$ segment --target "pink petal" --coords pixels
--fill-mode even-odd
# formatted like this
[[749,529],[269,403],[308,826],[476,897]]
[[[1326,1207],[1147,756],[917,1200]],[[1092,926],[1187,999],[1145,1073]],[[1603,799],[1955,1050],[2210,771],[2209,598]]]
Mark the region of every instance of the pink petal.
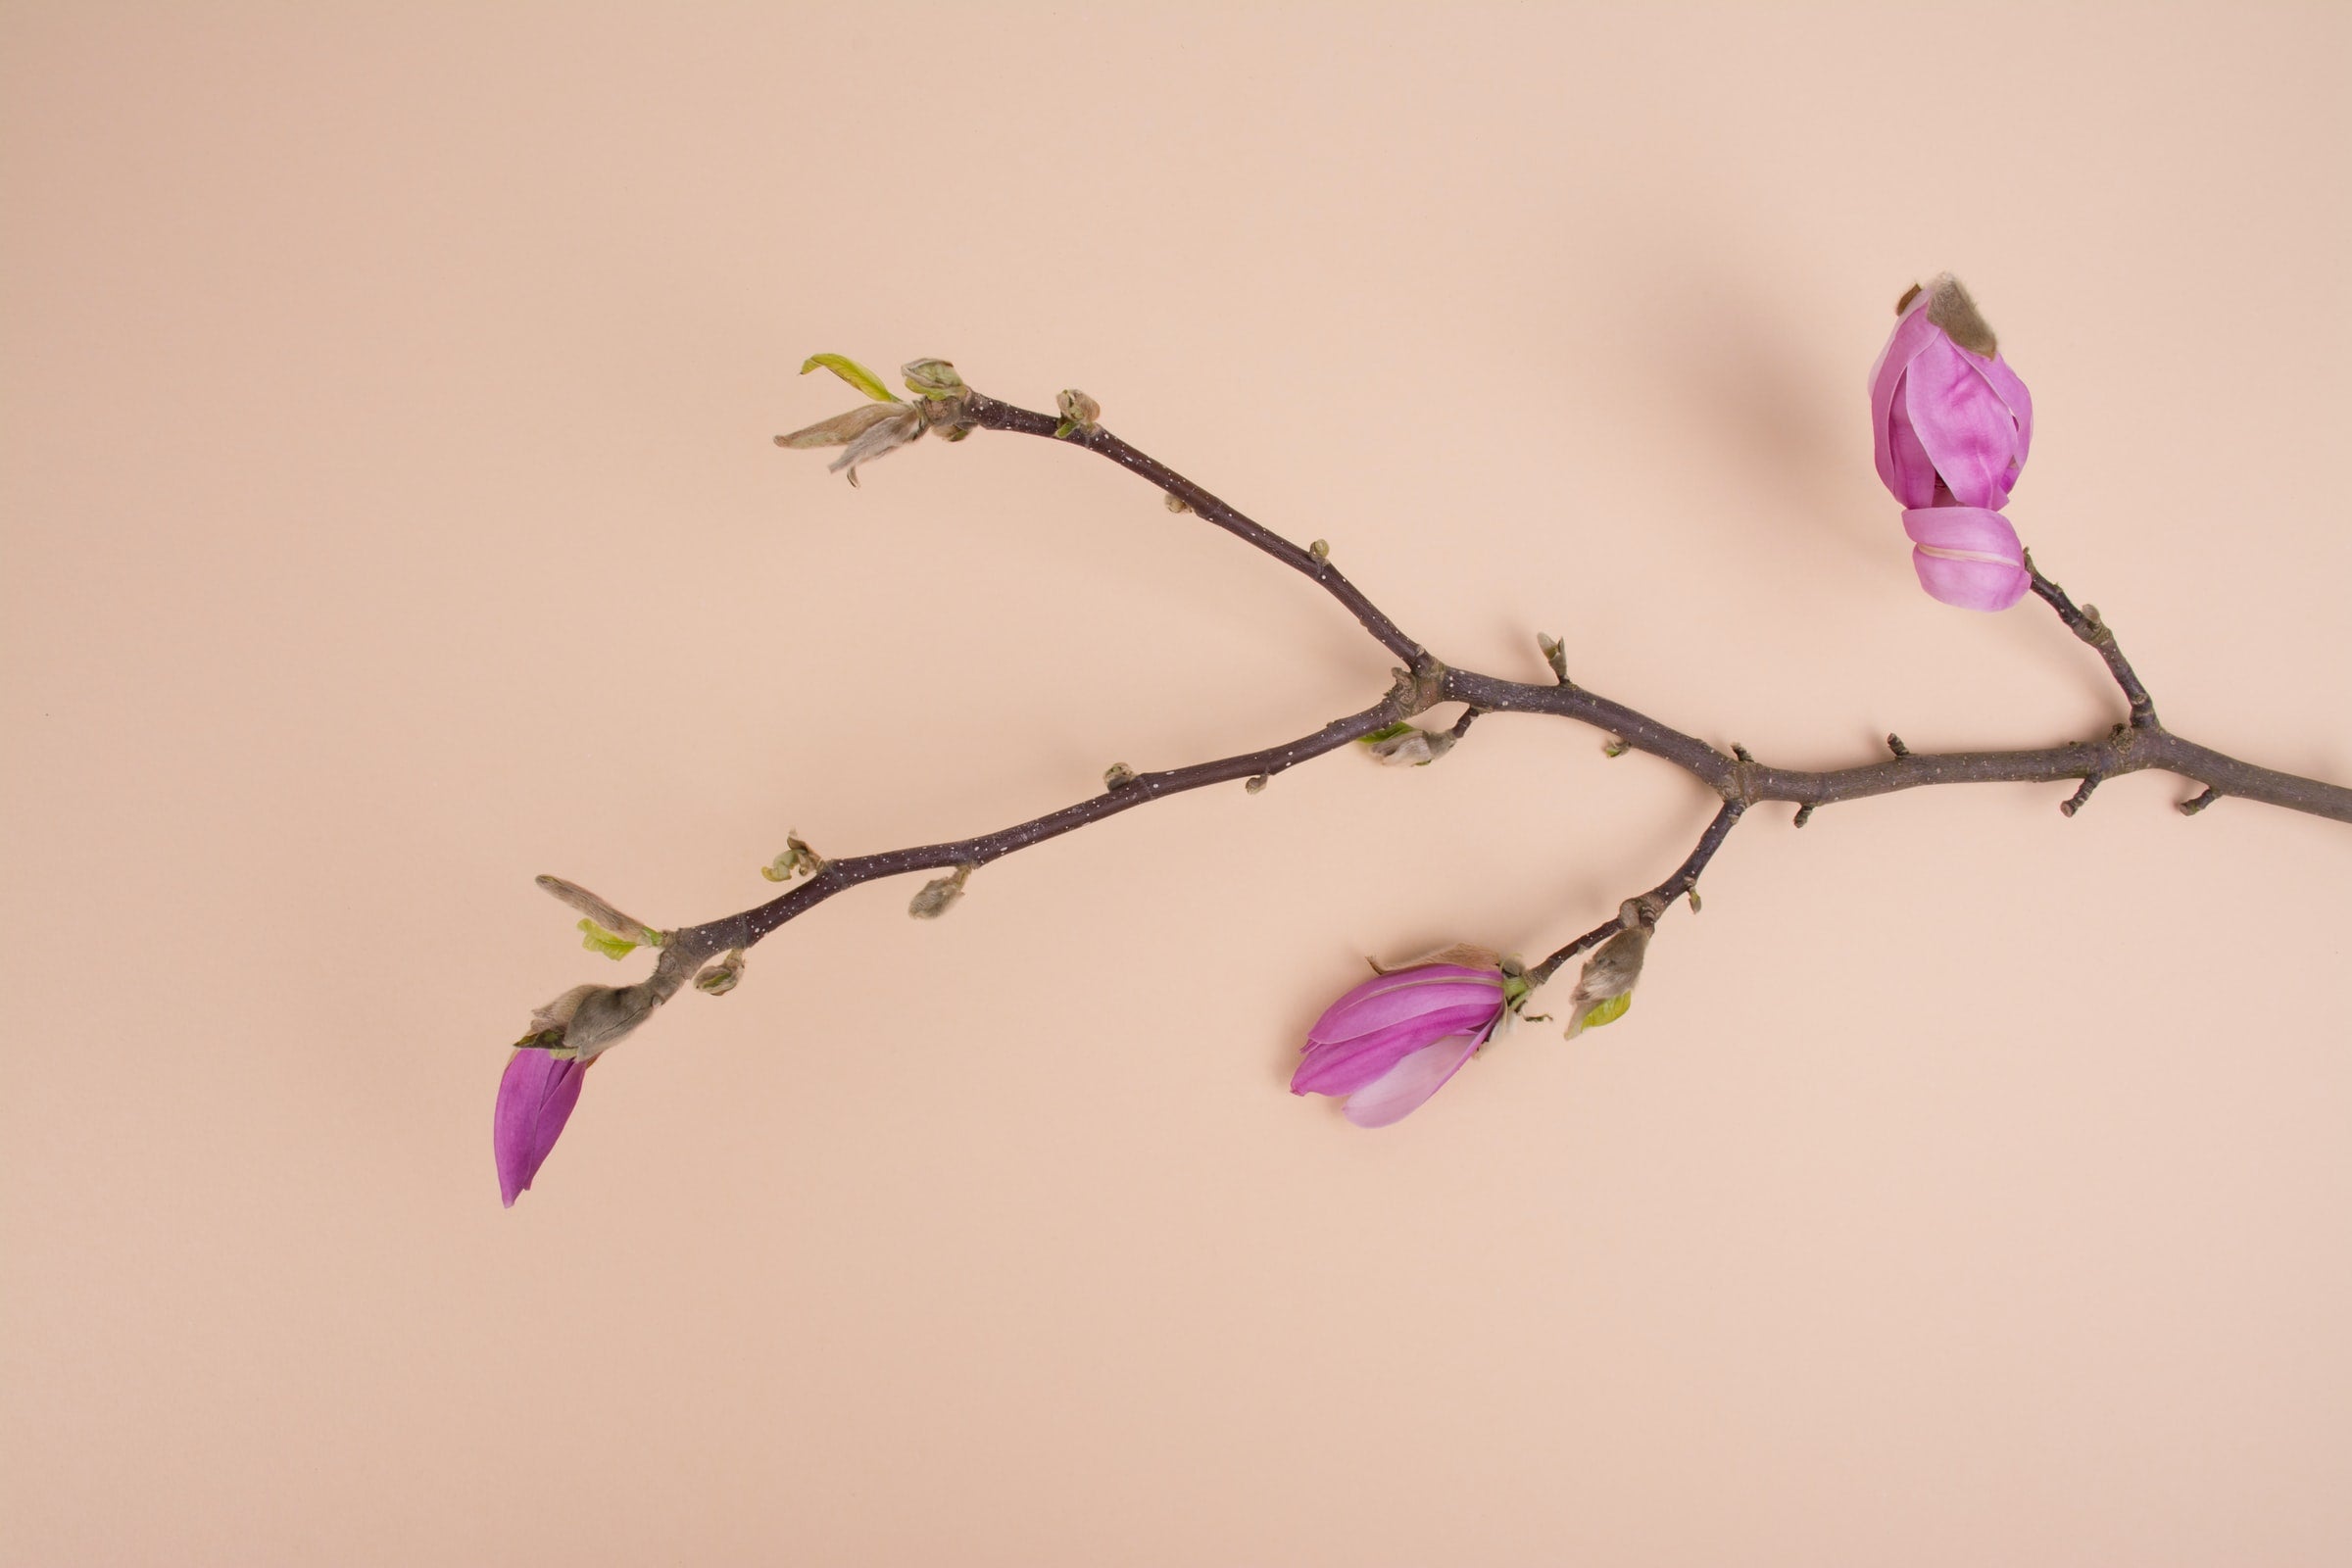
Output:
[[1500,1011],[1499,1002],[1493,1002],[1469,1015],[1408,1019],[1343,1042],[1309,1042],[1292,1081],[1292,1093],[1344,1096],[1354,1093],[1393,1069],[1403,1057],[1439,1040],[1463,1031],[1481,1031],[1491,1026]]
[[2018,602],[2032,585],[2023,564],[2023,547],[2007,518],[1993,510],[1962,507],[1911,509],[1903,513],[1906,534],[1915,542],[1914,564],[1922,586],[1934,599],[1959,608],[1990,612],[2005,610]]
[[494,1111],[494,1151],[505,1205],[511,1207],[522,1191],[528,1190],[577,1103],[586,1068],[577,1060],[560,1059],[543,1050],[516,1050],[502,1076]]
[[1933,498],[1934,467],[1912,429],[1899,394],[1911,363],[1930,343],[1942,339],[1943,333],[1926,316],[1927,297],[1924,293],[1900,318],[1873,368],[1870,380],[1874,441],[1874,456],[1880,476],[1892,494],[1906,506],[1927,506]]
[[1924,507],[1934,505],[1938,479],[1935,466],[1913,425],[1899,390],[1886,424],[1879,433],[1882,474],[1892,473],[1887,487],[1904,506]]
[[1348,1120],[1361,1128],[1386,1127],[1401,1119],[1428,1100],[1469,1060],[1488,1033],[1485,1029],[1448,1036],[1403,1057],[1389,1072],[1348,1098],[1343,1110]]
[[1325,1011],[1307,1031],[1310,1042],[1330,1042],[1349,1039],[1407,1019],[1466,1006],[1498,1004],[1502,981],[1498,970],[1446,965],[1428,965],[1376,977],[1353,988]]
[[[2029,455],[2033,428],[2033,405],[2029,390],[2003,358],[1996,355],[1994,359],[1981,366],[1981,370],[1991,390],[2011,412],[2017,424],[2016,464],[2020,470]],[[2009,483],[2014,491],[2016,477],[2013,473]]]
[[[2009,489],[2022,468],[2023,445],[2019,417],[1984,374],[1994,363],[1964,351],[1939,334],[1910,363],[1899,396],[1912,430],[1947,488],[1960,506],[1997,510],[2008,503]],[[1928,503],[1897,493],[1911,507]],[[2012,373],[2005,380],[2022,390]]]

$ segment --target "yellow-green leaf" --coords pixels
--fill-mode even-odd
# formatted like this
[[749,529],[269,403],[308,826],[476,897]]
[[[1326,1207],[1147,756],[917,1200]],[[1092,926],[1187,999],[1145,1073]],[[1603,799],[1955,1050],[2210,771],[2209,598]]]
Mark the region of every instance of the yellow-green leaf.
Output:
[[638,943],[609,930],[591,918],[582,918],[576,927],[583,932],[583,947],[616,960],[623,957],[637,947]]
[[1594,1028],[1606,1025],[1618,1019],[1629,1009],[1633,994],[1629,992],[1599,1003],[1584,1016],[1583,1028]]
[[897,403],[905,401],[889,390],[873,371],[845,356],[834,354],[817,354],[809,357],[802,366],[800,373],[805,374],[818,368],[829,369],[839,377],[876,401]]

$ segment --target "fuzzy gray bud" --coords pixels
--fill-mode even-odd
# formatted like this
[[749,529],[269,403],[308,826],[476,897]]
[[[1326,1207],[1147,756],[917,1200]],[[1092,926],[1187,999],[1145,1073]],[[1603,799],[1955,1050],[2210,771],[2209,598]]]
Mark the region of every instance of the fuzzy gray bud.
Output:
[[1645,907],[1638,901],[1627,901],[1619,912],[1624,928],[1600,945],[1584,966],[1567,1005],[1569,1019],[1565,1038],[1574,1039],[1589,1026],[1599,1027],[1622,1014],[1639,980],[1652,934]]
[[1397,732],[1367,743],[1367,750],[1376,760],[1389,766],[1421,766],[1437,760],[1452,748],[1456,739],[1450,732],[1430,730],[1408,725]]
[[913,918],[934,920],[961,898],[967,878],[976,866],[966,864],[958,866],[952,875],[928,881],[910,900],[907,911]]

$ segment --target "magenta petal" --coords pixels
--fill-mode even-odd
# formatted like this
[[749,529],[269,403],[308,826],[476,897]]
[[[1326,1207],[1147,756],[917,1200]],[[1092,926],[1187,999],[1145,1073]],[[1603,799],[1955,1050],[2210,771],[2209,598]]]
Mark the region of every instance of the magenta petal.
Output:
[[1886,422],[1879,431],[1882,476],[1892,474],[1887,481],[1890,491],[1905,507],[1926,507],[1935,503],[1938,475],[1934,464],[1911,421],[1905,403],[1899,391]]
[[1462,1006],[1498,1004],[1502,980],[1498,970],[1449,965],[1426,965],[1374,978],[1353,988],[1325,1011],[1307,1031],[1310,1042],[1331,1042],[1348,1039],[1407,1019]]
[[1901,391],[1910,364],[1930,344],[1943,339],[1942,331],[1928,319],[1924,295],[1900,318],[1873,368],[1870,383],[1874,436],[1874,457],[1881,478],[1897,500],[1908,506],[1926,506],[1933,500],[1934,467],[1902,409]]
[[1459,1032],[1484,1030],[1500,1011],[1499,1003],[1491,1003],[1482,1009],[1466,1015],[1409,1019],[1341,1042],[1309,1042],[1292,1081],[1292,1093],[1342,1096],[1353,1093],[1388,1072],[1405,1056],[1435,1041]]
[[494,1151],[505,1205],[511,1207],[519,1194],[529,1188],[577,1103],[586,1068],[577,1060],[560,1059],[543,1050],[517,1050],[503,1073],[494,1112]]
[[[2020,471],[2030,453],[2033,425],[2033,407],[2030,391],[2005,361],[1997,355],[1991,361],[1981,364],[1980,368],[1989,388],[2011,412],[2017,428],[2015,467]],[[2013,470],[2008,487],[2014,491],[2017,474]]]
[[1448,1036],[1404,1056],[1388,1073],[1348,1097],[1343,1111],[1348,1121],[1360,1127],[1375,1128],[1394,1124],[1423,1103],[1449,1080],[1472,1056],[1488,1032],[1484,1029]]
[[1997,512],[1978,508],[1942,507],[1907,510],[1904,514],[1905,532],[1915,542],[1914,565],[1924,590],[1940,602],[1964,609],[1991,612],[2006,610],[2018,602],[2032,585],[2024,565],[2022,545],[2007,518]]
[[[2018,417],[1984,373],[1992,362],[1969,353],[1939,335],[1912,361],[1904,379],[1900,400],[1910,425],[1943,482],[1960,506],[1997,510],[2007,504],[2010,488],[2023,465]],[[1900,496],[1911,507],[1926,504],[1910,496]]]

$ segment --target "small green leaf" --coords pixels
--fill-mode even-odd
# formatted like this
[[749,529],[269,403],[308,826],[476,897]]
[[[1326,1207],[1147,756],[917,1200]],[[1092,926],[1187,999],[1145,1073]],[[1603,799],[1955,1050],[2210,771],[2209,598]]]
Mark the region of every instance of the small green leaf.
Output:
[[1399,721],[1358,738],[1360,744],[1371,745],[1402,735],[1411,730],[1414,726],[1405,721]]
[[1629,1009],[1633,994],[1629,992],[1602,1002],[1591,1009],[1584,1017],[1583,1027],[1588,1028],[1601,1027],[1618,1019]]
[[583,947],[591,951],[598,952],[614,960],[618,960],[634,950],[639,944],[627,938],[612,932],[591,918],[583,918],[576,925],[583,933]]
[[833,354],[817,354],[809,357],[801,368],[801,373],[806,374],[820,367],[830,370],[842,379],[878,402],[899,403],[905,401],[889,390],[874,372],[845,356]]

